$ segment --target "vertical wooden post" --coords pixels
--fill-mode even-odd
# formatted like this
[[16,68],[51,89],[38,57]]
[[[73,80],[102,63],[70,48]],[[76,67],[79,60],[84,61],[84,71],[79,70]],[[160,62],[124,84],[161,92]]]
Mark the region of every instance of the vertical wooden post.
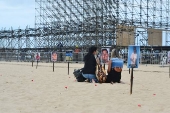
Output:
[[33,59],[32,61],[32,68],[33,66]]
[[53,62],[53,73],[54,71],[54,60]]
[[133,68],[131,68],[131,78],[130,82],[131,80],[130,89],[130,94],[132,94],[133,81]]
[[38,66],[38,59],[37,61],[36,70]]
[[68,63],[68,76],[69,74],[69,61]]
[[170,77],[170,63],[169,65],[169,79]]

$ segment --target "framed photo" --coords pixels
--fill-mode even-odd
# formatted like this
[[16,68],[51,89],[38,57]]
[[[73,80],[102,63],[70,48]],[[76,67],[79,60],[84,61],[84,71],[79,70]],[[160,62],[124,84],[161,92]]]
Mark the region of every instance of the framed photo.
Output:
[[54,52],[51,52],[51,61],[55,61],[53,62],[57,61],[57,55],[56,51],[52,51]]
[[168,56],[167,54],[168,58],[168,62],[170,65],[170,51],[168,51]]
[[73,60],[73,51],[71,50],[67,50],[65,56],[66,54],[66,61],[70,61]]
[[128,58],[127,67],[130,68],[138,68],[140,55],[140,46],[130,45],[128,48]]
[[103,63],[107,64],[109,60],[110,48],[102,48],[101,50],[101,54],[100,59],[101,57],[101,63]]
[[40,53],[36,52],[38,53],[34,53],[34,57],[35,61],[40,61]]

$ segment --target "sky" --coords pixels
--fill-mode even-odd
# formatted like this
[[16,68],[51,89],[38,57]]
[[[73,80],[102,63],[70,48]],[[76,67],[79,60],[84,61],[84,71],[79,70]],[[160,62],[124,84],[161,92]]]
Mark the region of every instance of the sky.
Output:
[[19,29],[17,28],[25,29],[26,27],[27,26],[31,28],[34,28],[35,20],[35,0],[0,0],[0,30],[3,29],[11,29],[12,26],[12,29]]

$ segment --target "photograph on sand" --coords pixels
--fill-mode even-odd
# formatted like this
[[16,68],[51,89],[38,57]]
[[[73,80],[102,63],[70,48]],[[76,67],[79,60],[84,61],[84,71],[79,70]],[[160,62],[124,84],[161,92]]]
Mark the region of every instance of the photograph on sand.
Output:
[[56,51],[52,51],[54,52],[51,52],[51,61],[55,62],[56,60],[57,62],[57,55]]
[[168,62],[170,65],[170,51],[168,51]]
[[[72,61],[73,59],[73,50],[67,50],[65,54],[66,58],[66,61]],[[77,57],[77,56],[76,55],[76,57]]]
[[110,50],[109,48],[102,48],[101,51],[101,61],[103,64],[107,64],[109,60],[109,56]]
[[34,52],[34,57],[35,61],[40,61],[40,54],[41,53],[37,52],[35,54]]
[[128,68],[138,68],[140,55],[140,46],[130,45],[128,48],[128,63],[127,64]]

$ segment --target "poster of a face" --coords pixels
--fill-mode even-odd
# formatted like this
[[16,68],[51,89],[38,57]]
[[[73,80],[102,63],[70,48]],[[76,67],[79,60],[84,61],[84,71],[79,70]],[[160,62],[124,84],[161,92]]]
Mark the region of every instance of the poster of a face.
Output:
[[52,51],[54,52],[51,52],[51,61],[57,61],[57,55],[56,51]]
[[127,67],[130,68],[138,68],[140,55],[140,46],[136,46],[130,45],[128,48],[128,60]]
[[106,63],[107,64],[109,60],[109,56],[110,50],[109,48],[102,48],[101,51],[101,61],[102,63]]
[[168,63],[170,63],[170,51],[168,51]]
[[34,54],[34,58],[36,61],[40,61],[40,52],[39,54],[38,52]]

